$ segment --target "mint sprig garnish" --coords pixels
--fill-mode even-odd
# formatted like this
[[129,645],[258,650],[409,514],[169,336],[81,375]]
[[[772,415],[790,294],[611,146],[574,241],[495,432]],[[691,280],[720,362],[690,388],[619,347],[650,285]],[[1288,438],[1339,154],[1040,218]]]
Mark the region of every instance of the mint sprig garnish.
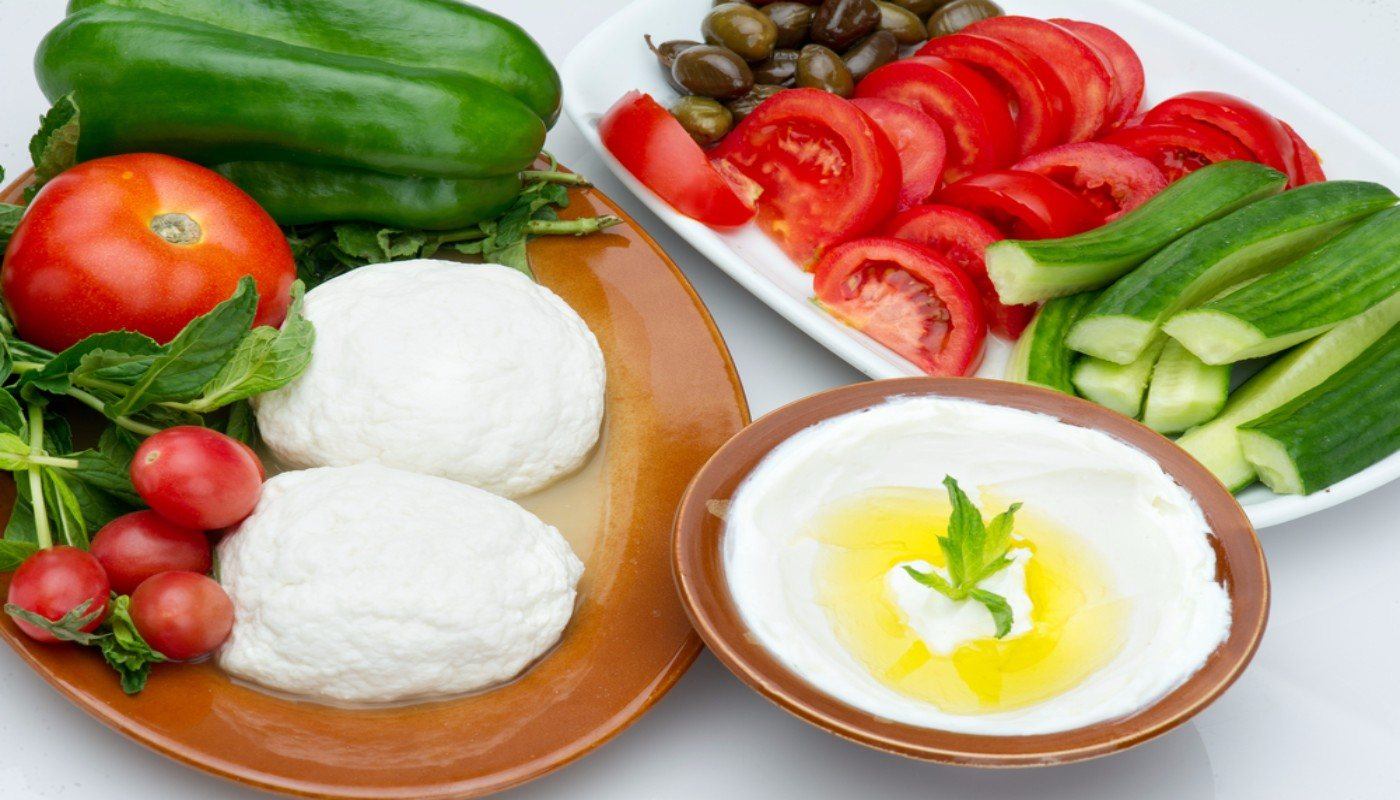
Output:
[[99,648],[105,660],[119,675],[124,692],[129,695],[139,693],[146,685],[151,665],[167,661],[165,656],[151,648],[137,630],[129,612],[130,596],[112,594],[107,611],[109,617],[95,630],[90,632],[83,630],[104,612],[103,608],[92,609],[92,600],[86,600],[55,621],[13,604],[5,604],[4,611],[16,619],[22,620],[46,631],[61,641]]
[[947,490],[952,509],[946,535],[938,537],[938,543],[946,558],[948,579],[933,571],[923,572],[907,565],[903,567],[911,578],[954,601],[974,600],[985,606],[991,614],[996,625],[996,638],[1003,638],[1010,632],[1013,622],[1013,612],[1005,597],[978,587],[980,583],[1011,564],[1009,555],[1014,514],[1022,505],[1016,502],[986,525],[979,510],[961,489],[953,476],[945,476],[943,483]]

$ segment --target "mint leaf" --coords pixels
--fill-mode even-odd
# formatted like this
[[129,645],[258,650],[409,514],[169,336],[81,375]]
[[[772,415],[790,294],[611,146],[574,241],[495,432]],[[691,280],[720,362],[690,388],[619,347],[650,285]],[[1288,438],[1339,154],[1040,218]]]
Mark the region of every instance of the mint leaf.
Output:
[[88,336],[56,355],[39,370],[26,374],[21,379],[21,384],[33,386],[42,391],[53,394],[63,394],[73,386],[75,373],[91,375],[120,364],[139,363],[144,371],[163,350],[162,346],[149,337],[130,331],[114,331]]
[[87,523],[82,505],[73,489],[57,469],[43,469],[40,475],[46,487],[45,498],[49,505],[50,517],[57,525],[58,532],[69,545],[86,550],[89,544]]
[[[17,228],[25,210],[23,206],[0,203],[0,251],[7,247],[11,237]],[[3,172],[0,172],[0,179],[3,179]]]
[[254,329],[241,340],[233,355],[220,371],[189,405],[196,413],[205,413],[241,400],[282,387],[301,375],[310,362],[314,340],[314,328],[302,313],[304,289],[299,281],[292,288],[292,301],[280,330],[263,326]]
[[37,544],[27,542],[8,540],[0,540],[0,572],[9,572],[15,569],[29,557],[38,551]]
[[111,605],[111,612],[107,622],[108,632],[99,643],[104,659],[119,674],[123,691],[128,694],[138,694],[146,685],[152,664],[167,661],[165,656],[151,648],[136,629],[129,612],[130,599],[127,595],[114,596]]
[[256,422],[250,404],[246,401],[239,401],[231,406],[223,425],[223,433],[246,444],[252,444],[256,437]]
[[972,599],[976,600],[985,606],[991,614],[996,625],[996,638],[1000,639],[1005,637],[1011,630],[1013,622],[1013,613],[1006,599],[999,595],[983,589],[974,589],[968,594]]
[[31,198],[47,182],[76,163],[80,128],[80,118],[79,109],[71,93],[60,98],[49,111],[41,117],[39,129],[29,142],[29,151],[34,167],[34,183],[26,192],[26,199]]

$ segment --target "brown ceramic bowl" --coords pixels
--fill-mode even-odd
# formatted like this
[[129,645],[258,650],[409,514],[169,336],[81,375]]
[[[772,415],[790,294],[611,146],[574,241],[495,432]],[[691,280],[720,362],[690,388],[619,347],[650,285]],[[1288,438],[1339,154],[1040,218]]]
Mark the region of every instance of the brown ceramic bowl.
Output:
[[[157,664],[145,691],[126,697],[96,650],[37,644],[19,632],[7,615],[0,614],[0,638],[52,686],[102,723],[166,756],[220,776],[266,790],[307,797],[442,800],[488,794],[545,774],[590,752],[636,720],[676,682],[701,649],[674,591],[669,562],[670,530],[675,508],[688,482],[709,456],[749,420],[744,396],[722,339],[694,290],[655,243],[613,203],[594,190],[574,190],[565,217],[612,213],[626,222],[589,238],[554,237],[532,241],[530,255],[537,277],[579,311],[599,340],[608,366],[607,417],[599,453],[579,474],[523,502],[568,536],[585,561],[578,606],[558,646],[510,684],[459,699],[395,708],[341,709],[281,698],[236,683],[211,664]],[[0,526],[15,496],[11,481],[0,482]],[[0,197],[13,203],[23,180]]]
[[[1226,488],[1202,466],[1168,440],[1136,422],[1091,403],[1042,388],[991,380],[954,378],[910,378],[863,383],[830,390],[790,404],[759,419],[720,449],[691,483],[677,515],[672,563],[682,599],[699,633],[718,658],[751,687],[791,713],[834,734],[877,749],[915,758],[976,767],[1013,767],[1061,764],[1114,753],[1151,739],[1186,721],[1226,690],[1248,665],[1264,632],[1269,602],[1269,583],[1264,557],[1247,517]],[[1227,639],[1211,654],[1201,669],[1173,692],[1131,716],[1059,733],[1023,736],[990,736],[948,732],[889,721],[831,698],[786,667],[751,636],[728,589],[722,558],[723,521],[711,511],[713,501],[729,501],[740,484],[772,449],[800,431],[823,420],[880,403],[894,396],[912,394],[962,398],[1049,414],[1067,423],[1104,431],[1148,454],[1197,500],[1210,527],[1218,565],[1217,579],[1226,587],[1232,602],[1233,622]]]

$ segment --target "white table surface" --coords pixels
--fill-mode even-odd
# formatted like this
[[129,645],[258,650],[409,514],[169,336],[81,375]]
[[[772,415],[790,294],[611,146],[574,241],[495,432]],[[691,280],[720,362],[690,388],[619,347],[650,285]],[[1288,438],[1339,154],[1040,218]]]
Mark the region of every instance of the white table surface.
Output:
[[[1400,798],[1400,528],[1399,482],[1331,510],[1262,533],[1274,583],[1273,614],[1259,655],[1234,688],[1188,725],[1127,753],[1073,766],[1006,772],[987,772],[923,764],[876,752],[836,739],[789,716],[752,693],[706,653],[654,710],[612,742],[575,765],[505,795],[516,800],[552,798],[959,798],[1112,800],[1162,798]],[[1394,151],[1400,151],[1400,45],[1400,0],[1148,0],[1272,69],[1349,119]],[[100,726],[45,686],[7,648],[0,648],[0,800],[59,797],[63,800],[248,799],[267,795],[231,785],[162,758]],[[617,183],[566,119],[550,134],[548,146],[564,163],[593,178],[649,230],[695,284],[728,341],[755,415],[813,392],[863,379],[860,375],[796,331],[675,237]],[[13,176],[28,165],[26,143],[46,105],[32,78],[31,55],[40,36],[62,16],[63,0],[0,0],[0,162]],[[581,36],[628,0],[497,0],[480,3],[511,16],[534,34],[558,63]]]

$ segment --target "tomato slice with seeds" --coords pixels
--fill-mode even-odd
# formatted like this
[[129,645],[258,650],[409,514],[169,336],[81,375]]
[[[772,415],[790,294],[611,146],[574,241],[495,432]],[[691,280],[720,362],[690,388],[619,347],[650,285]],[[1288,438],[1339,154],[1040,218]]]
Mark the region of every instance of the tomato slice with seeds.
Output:
[[1009,15],[980,20],[963,29],[963,33],[983,35],[1018,45],[1041,57],[1055,72],[1069,93],[1071,113],[1067,141],[1081,141],[1090,139],[1103,128],[1108,116],[1112,90],[1111,72],[1105,59],[1096,49],[1067,29],[1046,21],[1023,16]]
[[1067,29],[1096,48],[1106,61],[1110,70],[1113,101],[1108,110],[1104,128],[1116,127],[1133,116],[1141,103],[1145,87],[1145,74],[1140,58],[1130,44],[1115,32],[1096,23],[1054,17],[1051,22]]
[[912,106],[935,119],[943,129],[948,143],[943,181],[951,182],[967,175],[1000,167],[1014,160],[1017,152],[1016,129],[1007,98],[987,79],[970,67],[935,56],[919,56],[900,60],[876,69],[857,85],[856,96],[886,99]]
[[1281,124],[1292,140],[1295,150],[1295,160],[1299,178],[1297,186],[1327,180],[1319,158],[1315,150],[1287,123],[1280,120]]
[[1106,221],[1110,221],[1137,207],[1168,185],[1160,170],[1150,161],[1120,146],[1096,142],[1083,142],[1064,145],[1040,152],[1017,163],[1013,168],[1042,175],[1070,190],[1096,208]]
[[630,90],[603,115],[599,123],[599,133],[604,146],[636,179],[679,212],[711,226],[725,227],[743,224],[754,216],[754,210],[710,163],[705,153],[671,114],[647,94]]
[[1036,312],[1034,305],[1007,305],[1002,303],[987,273],[984,255],[988,245],[1004,238],[989,222],[974,213],[948,205],[924,204],[907,210],[896,215],[885,228],[886,235],[924,245],[953,263],[973,282],[982,301],[989,326],[995,332],[1013,339],[1018,338]]
[[914,54],[920,56],[937,56],[973,67],[1001,87],[1012,103],[1017,132],[1019,154],[1029,154],[1066,141],[1070,101],[1068,92],[1054,71],[1040,57],[1013,43],[975,34],[955,33],[932,38]]
[[1118,129],[1102,137],[1101,142],[1121,146],[1150,161],[1158,168],[1169,183],[1207,165],[1230,160],[1255,160],[1252,154],[1239,142],[1223,132],[1209,127],[1178,124],[1142,124]]
[[803,88],[782,91],[757,107],[721,143],[713,153],[715,161],[729,176],[748,183],[758,209],[758,223],[788,254],[804,268],[814,262],[827,247],[871,231],[893,213],[901,188],[901,168],[897,151],[873,121],[849,101],[820,90]]
[[934,196],[935,202],[944,203],[978,213],[1010,238],[1025,239],[1059,238],[1082,232],[1101,224],[1103,219],[1088,202],[1043,175],[1015,170],[1005,170],[986,173],[968,178],[943,188]]
[[946,139],[939,124],[925,113],[904,104],[878,98],[858,98],[851,102],[869,116],[888,138],[898,154],[901,168],[902,182],[897,208],[904,209],[924,201],[937,187],[942,174],[946,155]]
[[1257,106],[1239,97],[1219,92],[1200,91],[1181,94],[1163,101],[1148,111],[1144,118],[1145,123],[1180,123],[1199,127],[1208,126],[1226,133],[1245,147],[1252,155],[1252,159],[1289,175],[1291,186],[1300,179],[1293,141],[1280,121]]
[[886,237],[856,239],[831,249],[816,266],[813,284],[818,301],[837,317],[914,364],[926,374],[942,376],[963,376],[975,369],[981,357],[987,331],[981,303],[972,282],[952,263],[920,244]]

